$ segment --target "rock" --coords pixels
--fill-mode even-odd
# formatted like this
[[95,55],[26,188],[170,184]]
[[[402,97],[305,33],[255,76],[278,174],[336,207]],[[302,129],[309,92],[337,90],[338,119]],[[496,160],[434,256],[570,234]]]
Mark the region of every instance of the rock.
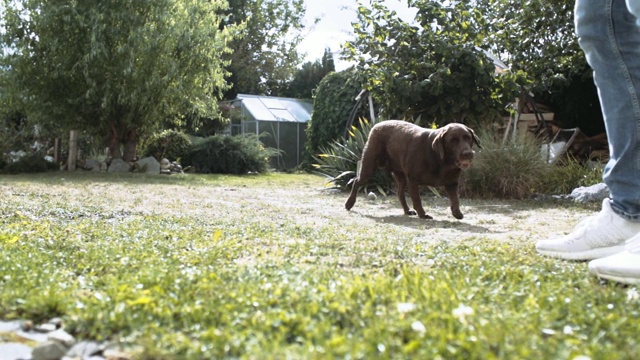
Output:
[[130,172],[131,168],[131,166],[126,162],[121,159],[114,159],[109,166],[107,171],[111,173],[115,172],[118,173],[126,172]]
[[76,342],[76,340],[73,336],[62,329],[58,329],[49,333],[47,336],[48,340],[57,342],[61,344],[67,348],[71,348]]
[[165,158],[163,158],[160,162],[160,168],[164,170],[165,169],[170,169],[171,164],[169,160]]
[[118,350],[115,350],[109,349],[104,351],[103,355],[106,359],[107,360],[132,360],[132,359],[131,355],[122,352]]
[[65,356],[67,349],[66,347],[59,343],[54,341],[47,341],[35,347],[32,352],[31,356],[33,360],[58,360]]
[[373,192],[369,192],[367,195],[367,199],[370,201],[374,201],[377,200],[377,197],[375,193]]
[[73,346],[66,355],[67,357],[74,358],[79,358],[83,359],[88,358],[92,356],[100,354],[103,350],[103,347],[99,343],[92,341],[81,341]]
[[11,162],[16,162],[20,160],[20,159],[28,154],[22,150],[18,150],[20,151],[12,151],[8,153],[9,158]]
[[136,171],[144,173],[159,174],[160,172],[160,164],[154,157],[150,156],[139,160],[134,163],[134,167]]
[[83,169],[86,170],[95,171],[99,171],[101,167],[102,163],[94,159],[87,159],[84,163]]
[[31,359],[32,357],[32,349],[28,346],[23,344],[17,343],[0,343],[0,355],[2,359],[8,360]]
[[41,324],[36,326],[34,329],[35,331],[43,333],[48,333],[56,330],[57,328],[55,324],[47,323],[43,324]]
[[596,202],[601,201],[609,196],[609,190],[605,183],[601,183],[588,187],[582,187],[574,189],[570,195],[569,198],[573,199],[574,201],[583,203],[590,202]]

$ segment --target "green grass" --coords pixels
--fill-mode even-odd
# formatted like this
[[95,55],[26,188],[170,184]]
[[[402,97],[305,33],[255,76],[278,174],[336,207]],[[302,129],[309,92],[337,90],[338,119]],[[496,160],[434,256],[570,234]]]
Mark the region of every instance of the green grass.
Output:
[[[633,359],[639,357],[640,310],[637,289],[604,282],[588,275],[586,263],[553,260],[537,256],[532,244],[550,228],[581,217],[592,210],[565,203],[462,200],[466,219],[458,222],[449,215],[445,199],[424,198],[426,208],[436,219],[431,221],[404,217],[393,197],[368,203],[362,196],[351,213],[342,208],[346,193],[322,193],[323,179],[312,175],[210,176],[160,176],[56,173],[36,176],[0,176],[0,318],[44,320],[61,315],[69,331],[80,338],[114,340],[132,348],[139,359],[204,359],[215,358],[284,359],[371,358],[390,359],[570,359],[582,355],[595,359]],[[565,222],[559,214],[569,214]]]

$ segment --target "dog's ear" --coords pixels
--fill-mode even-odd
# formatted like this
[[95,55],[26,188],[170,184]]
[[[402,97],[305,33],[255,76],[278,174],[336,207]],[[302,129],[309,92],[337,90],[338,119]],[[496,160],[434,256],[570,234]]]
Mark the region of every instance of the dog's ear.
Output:
[[480,150],[481,148],[482,150],[482,146],[480,145],[480,141],[478,136],[475,134],[474,130],[468,127],[467,128],[467,129],[470,133],[473,139],[473,140]]
[[432,144],[432,149],[438,153],[441,159],[444,159],[444,137],[447,130],[447,128],[441,128],[435,131],[437,132],[437,133],[435,138]]

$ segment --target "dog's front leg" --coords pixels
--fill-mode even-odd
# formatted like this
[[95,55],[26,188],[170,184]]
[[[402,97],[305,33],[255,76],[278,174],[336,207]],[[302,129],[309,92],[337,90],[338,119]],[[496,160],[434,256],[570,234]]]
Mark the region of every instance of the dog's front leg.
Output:
[[452,184],[444,186],[450,200],[452,215],[458,219],[462,219],[463,215],[459,207],[458,186],[458,183]]
[[419,187],[418,183],[409,179],[408,181],[409,193],[413,203],[413,207],[417,213],[419,218],[432,219],[432,217],[426,214],[424,209],[422,206],[419,191]]

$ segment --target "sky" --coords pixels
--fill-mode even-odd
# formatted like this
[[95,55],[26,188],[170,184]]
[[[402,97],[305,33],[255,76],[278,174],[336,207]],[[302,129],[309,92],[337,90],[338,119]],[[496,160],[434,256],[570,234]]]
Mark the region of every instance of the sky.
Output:
[[[357,0],[305,0],[306,9],[305,20],[305,24],[309,27],[306,31],[304,39],[300,45],[299,52],[307,54],[304,61],[315,61],[321,58],[324,53],[324,48],[329,47],[334,53],[334,60],[338,71],[343,70],[351,64],[339,60],[338,52],[342,43],[353,38],[353,34],[351,23],[356,21],[357,17],[356,12],[357,4]],[[406,0],[385,0],[383,2],[388,8],[397,12],[400,17],[407,21],[413,20],[415,13],[415,9],[408,8],[406,4]],[[317,24],[313,25],[314,18],[321,18]],[[368,4],[368,0],[364,0],[363,3]]]

